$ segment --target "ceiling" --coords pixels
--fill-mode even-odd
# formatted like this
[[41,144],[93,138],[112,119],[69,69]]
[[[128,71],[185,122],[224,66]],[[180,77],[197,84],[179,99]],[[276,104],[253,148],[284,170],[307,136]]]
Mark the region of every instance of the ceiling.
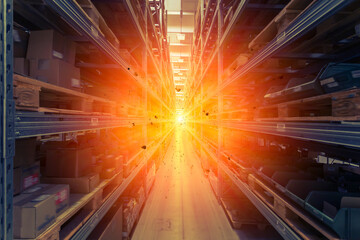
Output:
[[167,21],[168,41],[170,45],[169,49],[170,53],[171,62],[173,70],[173,78],[176,90],[176,97],[177,109],[183,108],[184,98],[184,88],[188,80],[190,65],[191,44],[193,40],[194,24],[194,19],[196,8],[198,4],[198,0],[165,0],[165,6],[167,13]]

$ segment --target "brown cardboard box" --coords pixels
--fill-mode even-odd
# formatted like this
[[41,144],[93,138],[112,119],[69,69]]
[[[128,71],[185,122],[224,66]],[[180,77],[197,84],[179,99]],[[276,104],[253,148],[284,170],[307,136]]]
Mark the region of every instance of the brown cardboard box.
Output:
[[103,179],[108,179],[112,178],[115,174],[115,168],[109,168],[107,169],[103,169],[100,174],[100,178]]
[[33,138],[17,139],[15,142],[15,148],[14,165],[13,167],[15,168],[26,165],[30,165],[34,163],[35,161],[36,141],[36,137],[31,137]]
[[14,218],[14,238],[35,238],[44,231],[48,227],[55,222],[55,215],[56,211],[54,203],[55,199],[55,195],[51,194],[39,194],[23,195],[23,194],[14,198],[14,210],[13,214]]
[[107,155],[102,158],[103,164],[103,168],[115,168],[115,172],[119,172],[122,168],[123,162],[123,156],[121,155],[116,156],[114,155]]
[[116,185],[118,185],[122,184],[123,180],[124,180],[123,177],[123,173],[121,169],[117,174],[117,175],[113,181],[112,183]]
[[18,58],[14,57],[14,73],[16,73],[24,75],[29,75],[29,60],[24,58]]
[[81,177],[85,175],[91,171],[92,157],[92,148],[60,148],[58,149],[51,149],[47,151],[46,160],[46,176],[51,177],[56,177],[77,178]]
[[23,166],[19,169],[21,169],[21,174],[20,179],[21,183],[20,187],[21,191],[23,191],[39,183],[40,169],[40,163],[38,162],[36,162],[32,164],[27,166]]
[[70,193],[88,193],[92,191],[98,186],[99,182],[99,174],[90,174],[83,177],[75,178],[42,178],[41,181],[42,183],[61,184],[68,184],[70,188]]
[[63,87],[74,90],[81,90],[80,69],[62,60],[56,59],[30,59],[30,76],[35,78],[41,81]]
[[13,54],[14,58],[25,58],[26,56],[27,49],[28,45],[29,35],[28,33],[20,29],[14,29],[13,32],[13,40],[14,44],[13,49]]
[[60,59],[65,61],[73,65],[75,64],[76,45],[74,42],[58,33],[53,30],[42,30],[38,31],[31,31],[27,50],[27,54],[26,58],[31,59]]
[[23,192],[23,194],[54,194],[55,196],[54,203],[56,207],[56,216],[58,216],[68,208],[69,204],[69,193],[70,195],[69,185],[63,184],[39,184],[37,185],[32,187]]
[[102,202],[103,198],[103,189],[100,189],[95,195],[91,201],[84,206],[84,210],[85,209],[93,210],[98,209]]
[[17,195],[17,194],[21,193],[21,168],[15,168],[13,171],[13,195]]

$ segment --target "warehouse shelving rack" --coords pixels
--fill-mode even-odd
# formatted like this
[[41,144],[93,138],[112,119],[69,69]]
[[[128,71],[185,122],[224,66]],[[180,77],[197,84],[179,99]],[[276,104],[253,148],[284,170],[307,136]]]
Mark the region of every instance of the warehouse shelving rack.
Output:
[[[257,208],[274,227],[280,234],[285,239],[302,239],[296,232],[278,216],[250,190],[249,186],[242,181],[223,163],[219,163],[219,167],[234,183],[251,201]],[[215,162],[218,161],[218,155],[206,145],[206,143],[198,137],[195,134],[191,128],[186,129],[191,133],[194,138],[199,142],[203,149]]]
[[0,199],[0,233],[1,239],[12,239],[12,213],[13,209],[12,202],[13,195],[12,193],[13,185],[12,181],[13,177],[13,158],[15,150],[14,125],[15,106],[14,106],[12,86],[12,74],[13,70],[12,61],[12,51],[13,47],[12,38],[12,23],[13,20],[12,1],[10,0],[0,2],[0,12],[1,10],[0,19],[1,25],[0,29],[1,33],[0,43],[1,43],[0,49],[1,67],[1,85],[0,89],[1,101],[1,145],[0,180],[1,184]]
[[[357,57],[357,47],[351,44],[331,54],[306,53],[306,49],[311,47],[315,43],[329,39],[329,34],[340,35],[339,31],[352,24],[357,12],[347,16],[346,20],[328,26],[327,32],[319,34],[314,38],[302,44],[294,45],[297,40],[305,37],[324,21],[333,17],[354,1],[312,1],[307,7],[300,11],[296,18],[280,32],[257,50],[252,50],[252,56],[243,64],[236,66],[230,74],[225,75],[225,54],[225,47],[237,31],[243,35],[249,34],[253,40],[267,25],[266,17],[270,20],[281,10],[291,1],[282,1],[260,4],[245,0],[233,1],[231,13],[225,6],[229,1],[205,1],[200,1],[195,19],[195,31],[192,52],[192,58],[191,86],[188,90],[187,106],[190,106],[187,113],[191,126],[189,130],[202,147],[200,157],[206,159],[210,156],[211,161],[217,165],[217,173],[218,179],[215,191],[220,198],[226,187],[222,176],[227,176],[251,201],[256,207],[285,239],[300,239],[307,238],[306,232],[296,232],[292,226],[274,212],[251,188],[246,182],[238,176],[236,170],[230,168],[224,163],[224,159],[242,158],[230,152],[225,152],[224,145],[224,130],[234,130],[240,134],[254,134],[258,136],[279,137],[288,139],[292,142],[305,143],[312,145],[319,144],[330,151],[335,151],[340,148],[350,149],[357,151],[360,146],[359,137],[360,131],[356,117],[310,117],[306,119],[301,117],[248,119],[231,118],[231,114],[243,111],[243,109],[224,110],[224,97],[229,87],[249,87],[251,78],[247,76],[256,73],[260,74],[264,78],[273,74],[281,74],[290,75],[315,73],[326,63],[333,61],[343,62]],[[314,62],[302,70],[274,67],[258,67],[270,59],[308,59]],[[238,26],[239,19],[245,20],[244,15],[252,9],[263,10],[265,16],[267,10],[273,12],[272,17],[266,16],[254,26]],[[210,9],[209,5],[215,10],[212,16],[207,16]],[[210,27],[204,35],[203,30],[207,22]],[[214,80],[215,86],[208,87],[210,80]],[[217,41],[208,42],[210,36]],[[239,43],[236,47],[244,47]],[[211,138],[206,137],[211,132]],[[230,117],[225,119],[224,114]]]
[[[13,1],[9,0],[1,2],[1,58],[2,62],[1,73],[2,122],[1,135],[1,167],[0,179],[1,183],[0,202],[1,206],[0,217],[0,233],[1,239],[12,239],[13,220],[12,215],[12,187],[13,172],[12,160],[15,150],[15,139],[38,136],[60,136],[63,140],[68,135],[90,131],[138,126],[142,126],[142,136],[147,149],[145,154],[143,148],[129,160],[139,162],[135,169],[103,202],[99,208],[89,213],[82,225],[78,226],[79,230],[73,233],[72,239],[85,239],[97,225],[109,209],[140,172],[147,172],[147,163],[156,151],[163,152],[164,140],[172,135],[173,129],[171,117],[173,104],[174,91],[165,91],[161,89],[174,89],[171,74],[170,63],[166,37],[166,23],[163,18],[164,4],[162,0],[151,3],[144,1],[144,18],[146,26],[157,22],[160,26],[160,34],[155,27],[142,29],[138,22],[138,18],[132,10],[131,0],[124,3],[138,33],[141,37],[141,43],[144,47],[141,65],[148,69],[147,57],[156,71],[157,83],[162,86],[160,91],[156,92],[149,86],[147,70],[145,72],[145,77],[141,78],[136,72],[132,71],[132,65],[122,58],[114,46],[100,33],[98,27],[90,20],[77,2],[73,0],[52,1],[52,0],[26,2],[21,0],[16,2],[18,8],[23,7],[22,11],[26,12],[28,17],[35,21],[41,19],[44,23],[41,28],[46,28],[50,26],[57,31],[63,32],[72,28],[79,36],[74,40],[89,41],[115,64],[101,65],[80,63],[78,67],[108,68],[113,69],[121,68],[130,80],[142,88],[142,100],[145,110],[152,105],[158,107],[161,118],[149,121],[147,115],[128,117],[119,117],[111,114],[87,113],[73,113],[59,114],[36,112],[15,111],[15,104],[12,93],[13,73],[12,47],[13,43],[12,33],[13,19]],[[94,191],[84,196],[67,210],[51,227],[37,238],[40,239],[51,236],[59,230],[62,224],[72,217],[75,213],[91,200],[98,190],[109,185],[117,176],[110,179],[102,181]],[[52,18],[36,8],[45,6],[56,14],[64,21],[60,24],[52,22]],[[160,126],[159,135],[148,140],[147,128],[149,124]],[[155,56],[154,50],[149,44],[149,34],[155,36],[158,55]],[[150,4],[156,4],[162,10],[156,9],[155,13],[150,9]],[[94,97],[105,103],[111,101]],[[90,97],[79,93],[77,97]]]
[[[107,41],[98,31],[96,27],[85,15],[85,12],[81,8],[74,0],[70,1],[57,1],[47,0],[46,3],[50,6],[72,26],[80,32],[86,35],[95,45],[112,59],[116,63],[124,69],[126,73],[138,83],[141,87],[146,88],[146,83],[142,79],[131,72],[131,68],[125,60],[121,57],[112,44]],[[126,2],[126,3],[132,18],[134,22],[149,55],[153,62],[158,75],[159,79],[163,79],[158,66],[159,63],[154,58],[152,50],[149,46],[147,42],[147,38],[142,30],[140,25],[134,12],[129,1]],[[148,88],[147,91],[164,106],[167,110],[171,111],[168,105],[158,96],[152,90]]]

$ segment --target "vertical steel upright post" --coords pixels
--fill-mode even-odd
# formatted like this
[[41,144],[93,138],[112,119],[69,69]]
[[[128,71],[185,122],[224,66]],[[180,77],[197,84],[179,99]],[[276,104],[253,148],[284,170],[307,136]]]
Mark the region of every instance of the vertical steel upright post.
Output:
[[[164,43],[163,38],[164,38],[163,33],[164,35],[163,29],[164,25],[163,21],[163,17],[164,11],[163,12],[164,6],[164,2],[162,1],[160,1],[160,17],[159,15],[160,21],[160,28],[161,34],[160,41],[160,48],[162,49],[159,49],[161,59],[160,64],[160,72],[162,75],[165,68],[166,70],[166,67],[164,67],[164,50],[163,52],[164,47]],[[160,113],[159,115],[160,119],[164,119],[163,118],[162,104],[160,107]],[[164,144],[161,144],[159,150],[160,154],[159,155],[160,158],[162,158],[162,145]],[[160,124],[160,136],[163,136],[163,133],[162,124]],[[162,87],[160,96],[162,97]],[[172,107],[171,104],[170,107]]]
[[[145,42],[142,55],[142,66],[145,73],[145,77],[144,82],[145,80],[145,86],[142,91],[143,112],[143,117],[145,117],[144,121],[145,121],[144,125],[142,127],[142,135],[145,147],[146,145],[147,147],[147,130],[148,124],[147,107],[148,101],[147,97],[148,89],[148,72],[147,59],[148,55],[147,54],[148,34],[148,7],[149,1],[147,0],[145,2],[145,13],[144,11],[145,19],[145,32],[144,30],[145,36]],[[145,173],[144,181],[145,189],[147,189],[146,183],[146,178],[148,171],[148,165],[147,162],[144,169]],[[148,150],[144,149],[145,153],[144,157],[148,157],[146,155]],[[145,194],[147,198],[147,191],[145,191]]]
[[[219,91],[218,94],[218,111],[217,118],[218,140],[217,158],[218,166],[218,183],[217,192],[219,197],[223,196],[222,195],[222,182],[223,180],[221,174],[220,168],[221,154],[223,150],[223,129],[221,126],[222,115],[223,109],[223,93]],[[217,42],[219,50],[218,51],[218,88],[222,85],[223,65],[223,48],[221,44],[223,23],[223,9],[221,5],[222,0],[219,0],[218,3],[217,10],[218,8],[218,25]]]
[[0,66],[1,82],[0,92],[1,98],[1,106],[0,110],[1,114],[1,146],[0,151],[1,155],[0,170],[0,208],[0,240],[12,239],[12,214],[13,208],[12,204],[13,192],[13,159],[15,147],[14,117],[15,111],[13,97],[13,59],[12,61],[13,43],[12,31],[13,25],[13,4],[11,0],[4,0],[0,2],[1,15],[0,13],[1,31],[0,41],[1,45],[0,49],[1,67]]
[[[203,43],[202,40],[203,40],[202,38],[203,24],[202,26],[204,15],[204,0],[200,0],[200,39],[199,41],[201,41],[199,45],[201,48]],[[202,142],[204,140],[203,127],[203,122],[202,124],[203,118],[203,104],[201,104],[200,114],[201,118],[200,117],[201,125],[200,123],[201,129],[201,138]],[[203,100],[203,84],[201,81],[200,86],[200,102],[204,101]],[[200,155],[201,160],[205,158],[205,156],[202,145],[201,144]],[[203,70],[203,64],[201,64],[201,74],[202,76]],[[198,60],[201,61],[201,59]]]

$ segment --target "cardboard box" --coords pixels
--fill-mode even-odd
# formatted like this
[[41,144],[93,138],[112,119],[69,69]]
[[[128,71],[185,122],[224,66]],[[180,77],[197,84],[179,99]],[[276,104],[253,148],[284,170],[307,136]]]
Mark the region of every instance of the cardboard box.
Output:
[[100,178],[103,179],[108,179],[112,178],[115,174],[115,168],[109,168],[107,169],[103,169],[100,174]]
[[23,166],[20,168],[21,172],[20,178],[21,184],[20,186],[21,192],[39,183],[40,171],[40,163],[38,162],[36,162],[32,164],[27,166]]
[[100,189],[95,195],[91,201],[84,206],[84,209],[88,209],[93,210],[98,209],[102,202],[103,198],[103,189]]
[[21,193],[21,168],[17,168],[13,169],[13,195],[16,195]]
[[23,75],[29,75],[29,60],[24,58],[18,58],[14,57],[13,62],[14,60],[14,73],[20,74]]
[[61,184],[68,184],[70,188],[70,193],[88,193],[94,190],[98,185],[100,180],[99,179],[99,174],[90,174],[83,177],[75,178],[52,178],[48,177],[46,178],[42,178],[41,181],[42,183]]
[[56,207],[56,216],[58,216],[68,208],[69,204],[69,193],[70,195],[69,185],[63,184],[39,184],[35,186],[30,188],[23,192],[23,194],[51,194],[55,195],[54,203]]
[[14,29],[13,32],[13,40],[14,44],[13,49],[13,57],[16,58],[25,58],[26,56],[28,46],[29,34],[26,32],[22,30],[18,29]]
[[47,151],[46,158],[46,177],[56,177],[77,178],[81,177],[87,174],[91,171],[92,159],[92,148],[60,148],[56,149],[51,149]]
[[55,222],[56,215],[56,211],[54,203],[55,199],[55,195],[51,194],[39,194],[23,195],[23,194],[14,198],[14,209],[13,213],[14,221],[14,238],[35,238],[51,225]]
[[121,185],[124,179],[123,178],[123,173],[121,169],[117,174],[117,175],[113,181],[112,183],[116,185]]
[[36,137],[31,137],[33,138],[17,139],[15,142],[15,154],[13,162],[14,166],[12,167],[16,168],[27,165],[31,165],[35,162],[36,142]]
[[26,58],[31,59],[60,59],[69,63],[73,66],[75,63],[76,45],[74,42],[58,33],[53,30],[41,30],[39,31],[32,31],[30,34]]
[[102,159],[103,161],[103,167],[106,168],[115,168],[115,172],[120,172],[118,171],[122,170],[123,160],[123,156],[121,155],[107,155]]
[[62,60],[56,59],[30,59],[30,76],[44,82],[52,84],[66,88],[74,90],[81,90],[80,69],[75,67],[72,65]]

